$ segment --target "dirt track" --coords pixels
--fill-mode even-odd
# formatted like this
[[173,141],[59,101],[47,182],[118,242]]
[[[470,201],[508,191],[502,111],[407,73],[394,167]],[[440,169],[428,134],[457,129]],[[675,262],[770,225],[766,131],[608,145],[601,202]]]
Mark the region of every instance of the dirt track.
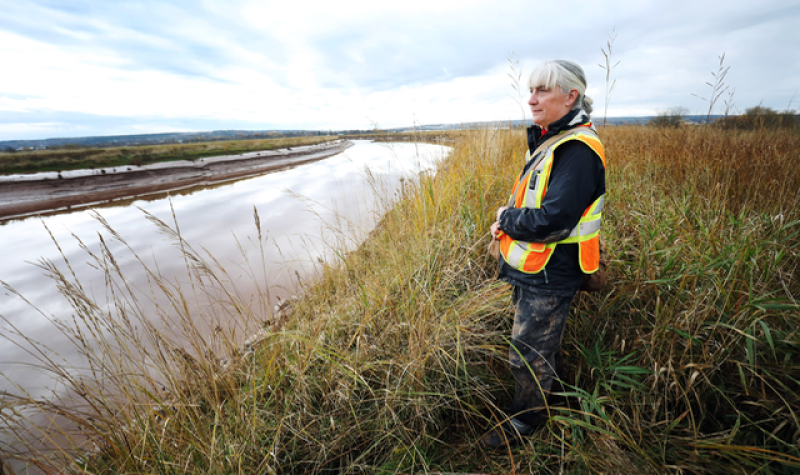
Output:
[[337,142],[272,151],[252,152],[247,154],[212,157],[189,161],[160,162],[143,166],[118,167],[101,169],[0,176],[0,220],[69,207],[81,207],[107,201],[179,189],[192,186],[209,184],[249,176],[324,159],[342,152],[353,144],[347,141]]

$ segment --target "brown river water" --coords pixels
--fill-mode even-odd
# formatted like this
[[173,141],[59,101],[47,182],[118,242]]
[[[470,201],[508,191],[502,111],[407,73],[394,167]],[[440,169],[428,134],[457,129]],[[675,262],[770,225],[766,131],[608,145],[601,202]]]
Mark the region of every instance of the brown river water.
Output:
[[[25,298],[0,287],[0,397],[25,392],[36,398],[55,398],[63,389],[48,371],[39,368],[28,339],[35,340],[49,355],[74,368],[80,368],[80,352],[52,322],[69,320],[74,312],[53,281],[35,263],[49,260],[64,272],[70,272],[66,260],[97,302],[105,302],[104,274],[91,264],[87,251],[98,252],[101,235],[112,248],[126,278],[136,287],[147,288],[147,278],[132,252],[168,279],[186,277],[186,265],[174,242],[145,217],[144,210],[175,228],[176,220],[182,237],[196,249],[205,249],[227,269],[242,295],[263,294],[266,287],[271,299],[285,299],[297,292],[298,281],[311,281],[318,262],[333,258],[333,249],[353,249],[363,240],[403,186],[409,186],[422,172],[431,171],[450,149],[440,145],[401,143],[385,144],[360,141],[344,152],[324,160],[259,176],[220,184],[110,204],[90,210],[73,211],[0,222],[0,241],[3,251],[0,260],[0,279]],[[97,212],[127,243],[132,251],[115,242],[92,213]],[[266,264],[262,266],[253,209],[260,217]],[[0,427],[0,446],[13,443]],[[253,256],[258,255],[258,265],[252,265]]]

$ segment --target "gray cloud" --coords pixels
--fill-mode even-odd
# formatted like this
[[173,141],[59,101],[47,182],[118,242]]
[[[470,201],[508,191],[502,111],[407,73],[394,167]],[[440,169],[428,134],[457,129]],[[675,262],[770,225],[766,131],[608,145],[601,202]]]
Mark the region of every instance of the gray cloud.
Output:
[[19,113],[11,112],[0,114],[0,130],[9,125],[26,125],[28,130],[16,133],[12,136],[0,136],[0,140],[22,140],[48,138],[62,138],[92,136],[119,135],[222,130],[246,130],[279,129],[284,128],[284,124],[241,120],[221,120],[210,118],[185,117],[167,118],[159,116],[141,117],[129,117],[87,114],[76,112],[48,112]]
[[[273,59],[285,59],[282,47],[274,39],[260,35],[256,39],[251,31],[242,31],[239,24],[197,7],[197,2],[122,2],[118,3],[80,2],[64,2],[39,0],[30,2],[14,2],[0,20],[0,29],[62,48],[111,53],[124,61],[122,68],[130,70],[158,70],[186,76],[198,76],[216,80],[214,71],[235,65],[236,61],[230,50],[230,46],[239,44],[246,48],[256,46],[261,51],[268,51]],[[181,32],[180,26],[190,29]]]
[[[0,84],[0,136],[50,133],[48,123],[67,133],[135,133],[140,126],[193,128],[278,127],[281,116],[295,127],[362,128],[364,123],[352,123],[354,117],[371,117],[389,108],[414,103],[414,110],[400,109],[398,119],[381,118],[382,124],[408,122],[412,111],[437,122],[453,121],[453,115],[442,105],[464,103],[467,109],[484,111],[486,120],[508,119],[503,111],[516,109],[509,98],[507,54],[513,52],[525,73],[538,61],[560,57],[576,60],[585,67],[598,111],[603,105],[604,72],[597,66],[609,32],[616,26],[615,60],[622,60],[613,75],[619,80],[609,114],[652,113],[679,104],[700,112],[708,105],[690,94],[704,95],[721,53],[731,67],[728,80],[740,110],[760,103],[782,109],[797,90],[800,73],[800,29],[800,5],[777,0],[755,3],[748,1],[604,2],[565,4],[557,10],[522,1],[457,3],[444,9],[432,3],[347,10],[347,15],[335,15],[312,4],[297,10],[260,9],[258,18],[248,18],[240,3],[169,1],[110,2],[39,0],[23,2],[1,1],[0,31],[46,44],[80,59],[79,69],[94,65],[113,70],[122,78],[152,74],[186,79],[187,95],[179,100],[204,104],[212,93],[215,106],[190,114],[162,108],[157,99],[136,117],[126,117],[124,110],[105,116],[77,106],[127,91],[100,92],[58,105],[48,90]],[[213,119],[224,114],[225,94],[231,94],[229,117],[247,111],[247,119]],[[377,94],[382,98],[401,98],[393,106],[358,102]],[[52,75],[36,57],[28,64],[15,66]],[[497,77],[496,84],[488,86],[477,78]],[[424,90],[427,95],[428,105],[419,102]],[[507,107],[491,107],[492,102],[511,104]],[[3,97],[12,105],[3,110]],[[171,84],[175,95],[182,88]]]

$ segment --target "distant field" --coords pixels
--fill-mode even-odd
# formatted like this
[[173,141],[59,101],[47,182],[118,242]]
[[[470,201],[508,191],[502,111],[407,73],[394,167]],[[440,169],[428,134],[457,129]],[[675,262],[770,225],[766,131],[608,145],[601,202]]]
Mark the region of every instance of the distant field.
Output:
[[140,166],[148,163],[179,160],[194,160],[205,157],[243,153],[262,150],[270,150],[328,142],[340,138],[333,136],[314,136],[307,137],[199,142],[195,143],[96,148],[75,146],[54,150],[44,150],[0,153],[0,174],[26,173],[120,166]]
[[350,134],[343,136],[348,139],[371,140],[380,142],[387,141],[412,141],[429,142],[434,143],[451,141],[458,137],[464,136],[471,131],[466,130],[447,130],[425,131],[425,130],[406,132],[384,132],[364,134]]

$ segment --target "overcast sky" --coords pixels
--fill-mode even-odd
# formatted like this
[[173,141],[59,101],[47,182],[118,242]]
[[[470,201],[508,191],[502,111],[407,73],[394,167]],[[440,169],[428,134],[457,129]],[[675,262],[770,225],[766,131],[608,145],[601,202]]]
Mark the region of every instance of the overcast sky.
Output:
[[[404,2],[193,0],[0,0],[0,140],[226,129],[346,129],[521,119],[523,114],[511,85],[509,57],[518,61],[524,79],[537,62],[557,58],[571,59],[584,66],[595,105],[595,120],[602,120],[605,97],[605,73],[598,65],[612,29],[617,33],[611,60],[620,62],[610,75],[619,81],[608,106],[608,116],[640,116],[681,105],[693,113],[706,113],[709,104],[691,95],[707,96],[722,53],[730,70],[726,78],[737,110],[760,104],[777,109],[800,109],[800,105],[800,1],[713,0],[582,2],[413,0]],[[724,94],[715,110],[722,113]]]

